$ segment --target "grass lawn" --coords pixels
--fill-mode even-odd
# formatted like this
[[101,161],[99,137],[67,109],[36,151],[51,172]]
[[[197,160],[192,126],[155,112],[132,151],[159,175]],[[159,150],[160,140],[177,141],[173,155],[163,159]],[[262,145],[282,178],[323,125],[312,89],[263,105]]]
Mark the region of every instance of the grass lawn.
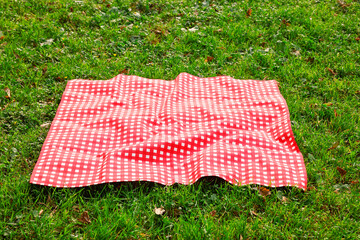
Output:
[[[360,239],[360,2],[356,0],[332,0],[194,1],[100,0],[96,1],[44,0],[0,0],[0,239],[50,239],[54,238],[75,239],[294,239],[302,238],[326,239]],[[219,179],[205,178],[190,186],[176,185],[167,187],[153,183],[117,183],[74,189],[59,189],[28,184],[29,179],[66,85],[67,80],[76,78],[91,79],[109,79],[120,73],[150,78],[174,79],[181,71],[203,77],[226,75],[239,79],[274,79],[280,82],[280,89],[288,104],[295,136],[304,157],[308,174],[308,190],[304,192],[296,188],[271,188],[271,195],[264,197],[260,195],[257,186],[234,186]],[[163,208],[166,212],[162,215],[155,214],[154,208]]]

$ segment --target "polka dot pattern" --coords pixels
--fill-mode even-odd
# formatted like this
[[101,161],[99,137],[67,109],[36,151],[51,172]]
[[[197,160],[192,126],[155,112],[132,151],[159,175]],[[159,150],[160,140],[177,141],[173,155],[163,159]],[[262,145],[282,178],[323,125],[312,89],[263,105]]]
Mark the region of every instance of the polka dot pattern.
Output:
[[168,81],[121,75],[106,81],[94,81],[78,79],[69,81],[31,177],[30,183],[58,187],[79,187],[110,182],[131,181],[152,181],[167,185],[177,183],[190,184],[205,176],[218,176],[234,184],[257,184],[274,187],[285,186],[296,186],[306,190],[307,177],[303,158],[295,141],[291,127],[287,105],[278,88],[277,81],[239,80],[226,76],[207,78],[199,78],[182,72],[174,81]]

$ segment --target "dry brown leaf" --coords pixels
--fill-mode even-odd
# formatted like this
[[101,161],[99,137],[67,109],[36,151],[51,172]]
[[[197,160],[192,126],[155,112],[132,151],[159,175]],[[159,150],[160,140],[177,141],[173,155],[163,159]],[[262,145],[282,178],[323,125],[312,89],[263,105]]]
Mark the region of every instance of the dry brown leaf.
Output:
[[40,217],[44,211],[42,208],[39,212],[38,216],[39,214],[39,218]]
[[314,57],[309,57],[305,60],[308,62],[313,63],[315,59]]
[[154,30],[154,33],[158,34],[162,34],[162,31],[160,30]]
[[338,167],[336,168],[342,177],[346,175],[347,171],[342,168]]
[[289,24],[288,22],[285,18],[284,20],[283,18],[282,23],[283,24],[287,26],[290,26],[290,22]]
[[81,215],[79,219],[78,220],[83,223],[87,224],[91,223],[91,221],[88,214],[88,211],[84,211]]
[[351,6],[351,4],[347,4],[347,3],[341,0],[339,0],[337,1],[340,6],[340,7],[345,8]]
[[288,202],[288,198],[287,198],[284,196],[283,195],[281,200],[283,203],[287,203]]
[[54,209],[50,214],[50,215],[48,216],[53,217],[56,212],[56,209]]
[[269,195],[271,195],[271,191],[268,189],[264,187],[260,187],[259,192],[261,196],[265,197]]
[[9,99],[11,98],[11,93],[10,89],[6,87],[5,89],[4,87],[4,90],[7,94],[7,96],[4,96]]
[[315,191],[317,190],[315,186],[311,186],[307,188],[307,192],[308,191],[316,190]]
[[205,64],[207,62],[211,62],[214,58],[215,57],[208,56],[205,60]]
[[301,56],[300,51],[296,50],[291,53],[291,54],[296,56],[300,56],[300,54]]
[[45,66],[42,70],[42,76],[44,76],[47,71],[47,66]]
[[334,144],[329,148],[327,150],[329,151],[335,149],[339,144],[339,142],[334,142],[336,143],[332,143]]
[[210,214],[213,218],[216,214],[216,210],[214,210],[210,212]]
[[249,8],[246,13],[247,18],[248,17],[251,16],[252,12],[252,10],[253,9]]
[[354,39],[357,41],[360,41],[360,36]]
[[20,57],[14,50],[13,53],[18,60]]
[[253,215],[260,218],[261,220],[262,218],[262,217],[258,215],[255,211],[250,211],[251,215]]
[[73,211],[78,212],[80,212],[80,209],[78,205],[75,205],[72,207]]
[[124,69],[120,71],[120,74],[128,74],[130,72],[128,70],[124,68]]
[[156,215],[163,215],[165,213],[165,209],[161,207],[159,208],[155,208],[154,211]]
[[350,182],[352,183],[350,184],[353,184],[354,185],[359,183],[359,180],[355,180]]
[[0,40],[2,40],[6,37],[2,36],[1,35]]
[[338,74],[333,70],[329,68],[327,68],[328,71],[335,76],[336,75]]

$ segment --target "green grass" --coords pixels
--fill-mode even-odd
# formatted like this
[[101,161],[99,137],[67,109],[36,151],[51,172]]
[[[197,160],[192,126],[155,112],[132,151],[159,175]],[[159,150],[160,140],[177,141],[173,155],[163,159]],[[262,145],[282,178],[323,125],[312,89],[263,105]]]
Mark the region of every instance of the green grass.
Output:
[[[325,239],[359,239],[360,233],[360,128],[360,1],[349,0],[345,3],[325,0],[223,1],[139,1],[103,0],[99,1],[41,0],[0,0],[0,238],[19,239],[50,239],[54,238],[75,239],[292,239],[304,238]],[[175,185],[167,187],[151,183],[127,183],[111,184],[75,189],[60,189],[30,185],[29,180],[49,128],[40,126],[52,121],[68,79],[76,78],[91,79],[110,79],[121,72],[149,78],[172,79],[182,72],[204,77],[228,75],[238,79],[275,79],[280,82],[280,89],[289,106],[294,134],[304,157],[308,173],[309,189],[305,192],[295,188],[283,188],[271,189],[272,194],[263,199],[255,186],[236,187],[217,179],[203,179],[190,186]],[[160,217],[154,213],[155,207],[162,207],[167,211]],[[90,221],[79,221],[86,210]],[[341,178],[337,166],[348,172]],[[252,11],[251,17],[245,15],[250,7]],[[11,96],[6,95],[5,87],[10,90]],[[205,61],[208,57],[213,57],[213,61]]]

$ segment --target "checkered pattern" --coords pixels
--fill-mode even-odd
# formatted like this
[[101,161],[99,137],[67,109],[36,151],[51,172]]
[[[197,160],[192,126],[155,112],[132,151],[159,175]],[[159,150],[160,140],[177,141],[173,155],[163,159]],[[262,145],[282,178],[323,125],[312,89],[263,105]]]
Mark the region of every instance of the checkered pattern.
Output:
[[168,81],[121,75],[106,81],[73,80],[68,82],[56,115],[41,151],[39,159],[32,174],[30,182],[36,184],[61,187],[78,187],[109,182],[130,181],[152,181],[167,185],[175,183],[190,184],[205,176],[218,176],[234,184],[257,184],[276,187],[283,186],[296,186],[306,190],[307,177],[302,155],[297,146],[292,132],[287,105],[278,88],[277,81],[238,80],[225,76],[209,78],[199,78],[182,72],[174,81]]

